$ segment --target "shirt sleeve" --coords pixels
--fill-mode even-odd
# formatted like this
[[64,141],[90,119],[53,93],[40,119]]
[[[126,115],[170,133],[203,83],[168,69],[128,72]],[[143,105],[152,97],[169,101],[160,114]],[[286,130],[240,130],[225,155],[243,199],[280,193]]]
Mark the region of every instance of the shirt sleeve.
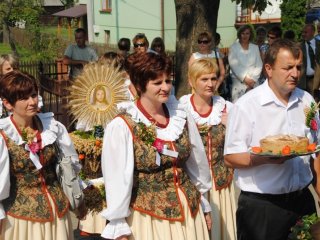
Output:
[[187,112],[188,117],[187,118],[188,128],[189,132],[189,136],[191,147],[191,154],[186,164],[186,170],[191,180],[200,192],[202,195],[211,189],[212,185],[211,177],[208,162],[203,144],[195,122],[189,112]]
[[64,54],[64,56],[66,56],[70,58],[72,58],[72,52],[73,46],[71,45],[69,45],[65,51]]
[[128,126],[122,118],[118,117],[108,124],[105,133],[103,142],[102,159],[102,168],[103,176],[106,188],[106,199],[108,207],[102,211],[101,215],[110,221],[106,226],[102,234],[102,237],[107,238],[114,239],[122,235],[130,235],[131,231],[125,220],[130,214],[129,206],[131,199],[131,195],[133,183],[134,162],[133,143],[131,131]]
[[89,60],[93,61],[97,61],[98,60],[98,56],[96,52],[92,47],[91,50],[91,59]]
[[232,73],[233,74],[242,82],[246,76],[247,74],[247,68],[246,68],[241,64],[241,60],[239,59],[238,58],[237,52],[240,50],[237,46],[237,42],[230,47],[228,58],[229,63]]
[[261,56],[259,50],[259,48],[255,45],[250,45],[252,46],[252,50],[255,57],[255,64],[252,68],[248,74],[253,80],[257,81],[259,78],[261,74],[262,68],[263,62],[262,64]]
[[58,127],[58,131],[57,142],[62,152],[65,157],[71,157],[72,164],[77,174],[78,173],[79,173],[81,169],[81,165],[79,161],[78,155],[76,151],[72,141],[64,125],[61,123],[57,121]]
[[0,180],[1,178],[0,185],[0,219],[2,219],[6,217],[6,215],[1,201],[9,197],[10,189],[10,180],[9,161],[9,156],[5,141],[1,135],[0,136]]
[[228,116],[226,131],[224,151],[224,154],[242,153],[248,151],[248,146],[250,146],[251,134],[252,130],[251,121],[247,116],[241,109],[237,104],[234,104]]

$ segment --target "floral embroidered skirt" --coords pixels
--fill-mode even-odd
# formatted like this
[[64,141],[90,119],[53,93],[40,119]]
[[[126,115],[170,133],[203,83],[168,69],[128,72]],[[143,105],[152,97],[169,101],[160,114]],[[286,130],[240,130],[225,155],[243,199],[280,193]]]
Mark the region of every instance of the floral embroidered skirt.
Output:
[[103,218],[100,214],[100,213],[93,212],[89,212],[86,216],[84,220],[80,220],[79,223],[79,229],[84,232],[89,233],[101,234],[106,225],[106,219]]
[[178,190],[180,199],[184,210],[185,222],[162,220],[158,219],[146,214],[142,213],[138,211],[132,210],[132,214],[128,217],[127,221],[131,229],[132,233],[129,239],[132,240],[164,240],[162,239],[171,240],[209,240],[209,236],[203,213],[201,207],[196,217],[192,218],[188,205],[186,198],[182,191]]
[[236,220],[235,211],[236,213],[235,193],[234,186],[232,181],[229,187],[222,189],[218,191],[215,190],[215,185],[213,182],[213,187],[210,191],[210,203],[212,211],[212,215],[211,215],[213,223],[213,227],[211,231],[211,239],[228,240],[237,240],[236,229]]
[[[54,219],[53,222],[37,222],[19,219],[7,215],[5,219],[2,219],[2,227],[0,233],[0,240],[48,240],[73,240],[74,238],[73,230],[72,225],[71,216],[69,210],[62,218],[58,218],[54,210]],[[54,204],[52,198],[48,194],[52,208],[54,209]]]

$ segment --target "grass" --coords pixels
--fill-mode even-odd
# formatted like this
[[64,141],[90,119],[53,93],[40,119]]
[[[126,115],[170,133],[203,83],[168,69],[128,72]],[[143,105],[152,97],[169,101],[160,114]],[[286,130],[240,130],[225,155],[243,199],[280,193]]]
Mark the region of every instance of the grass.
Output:
[[[53,36],[57,36],[58,32],[58,27],[56,26],[42,26],[41,31],[41,32],[49,34],[52,34]],[[68,40],[69,40],[69,35],[68,30],[66,26],[62,26],[60,29],[61,32],[60,35],[63,39]],[[71,40],[73,40],[73,36],[74,30],[77,28],[72,28],[71,31]]]
[[9,44],[0,43],[0,53],[2,54],[6,54],[11,53],[11,49],[9,45]]
[[[30,59],[30,55],[31,57],[33,54],[30,50],[17,46],[17,50],[19,54],[19,60],[26,61]],[[9,44],[1,43],[0,44],[0,54],[7,54],[12,53],[11,49]]]
[[[16,43],[17,51],[19,55],[19,59],[22,61],[26,61],[31,60],[38,59],[41,54],[44,54],[41,52],[36,52],[38,53],[33,52],[26,47],[21,47],[21,45],[23,46],[27,46],[24,44],[20,44],[20,47],[19,45],[18,40]],[[66,26],[62,26],[60,30],[61,30],[60,35],[62,42],[65,42],[74,41],[74,38],[73,33],[75,29],[74,26],[71,30],[71,37],[70,35],[71,40],[69,40],[69,34],[68,30]],[[41,28],[41,32],[53,36],[48,38],[53,40],[56,36],[57,38],[58,27],[56,26],[42,26]],[[9,44],[1,43],[0,44],[0,54],[5,54],[12,53],[11,49]],[[54,50],[48,46],[48,50],[57,51],[57,50],[58,49]]]

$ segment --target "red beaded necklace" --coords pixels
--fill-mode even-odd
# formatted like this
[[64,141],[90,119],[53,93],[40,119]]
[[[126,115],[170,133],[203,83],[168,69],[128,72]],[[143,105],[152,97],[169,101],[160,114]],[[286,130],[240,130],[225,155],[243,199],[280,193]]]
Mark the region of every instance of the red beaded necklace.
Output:
[[210,108],[208,112],[204,114],[202,114],[198,112],[194,103],[194,95],[192,95],[190,99],[192,107],[193,107],[194,111],[198,113],[202,118],[206,118],[207,117],[211,114],[213,107],[213,102],[211,97],[211,99]]
[[158,127],[162,128],[166,128],[169,123],[170,118],[169,112],[166,105],[163,102],[162,106],[165,114],[166,119],[166,123],[164,124],[158,123],[146,110],[142,105],[140,99],[138,99],[136,103],[136,104],[138,108],[148,120],[154,124]]

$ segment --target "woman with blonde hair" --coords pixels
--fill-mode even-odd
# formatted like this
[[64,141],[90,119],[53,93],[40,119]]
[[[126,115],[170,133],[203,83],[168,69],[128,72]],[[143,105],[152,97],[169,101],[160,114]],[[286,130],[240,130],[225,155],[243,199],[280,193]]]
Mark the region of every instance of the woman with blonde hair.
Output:
[[210,168],[212,179],[212,189],[210,190],[209,199],[212,210],[212,215],[213,227],[211,231],[211,239],[228,240],[236,240],[236,235],[235,212],[236,211],[234,187],[232,182],[233,176],[233,169],[227,168],[224,163],[223,153],[225,136],[225,130],[228,114],[233,104],[224,100],[222,97],[214,95],[216,86],[218,83],[218,68],[216,62],[208,58],[196,59],[189,67],[188,74],[189,83],[193,89],[193,94],[186,95],[180,98],[180,102],[191,115],[196,123],[205,148]]
[[1,76],[9,72],[19,68],[19,60],[12,54],[2,54],[0,57],[0,74]]

